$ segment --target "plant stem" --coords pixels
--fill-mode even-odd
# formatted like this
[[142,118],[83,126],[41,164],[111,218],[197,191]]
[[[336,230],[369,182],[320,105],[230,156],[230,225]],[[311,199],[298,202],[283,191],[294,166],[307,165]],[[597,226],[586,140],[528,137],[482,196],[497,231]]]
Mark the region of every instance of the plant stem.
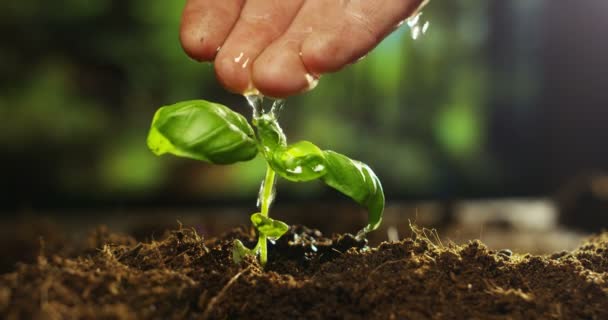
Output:
[[269,213],[269,209],[272,201],[273,201],[273,193],[275,181],[275,173],[273,169],[268,164],[267,166],[266,175],[263,184],[263,188],[261,202],[261,214],[268,217]]
[[[267,168],[262,190],[260,194],[260,207],[262,215],[268,217],[269,213],[269,209],[272,202],[274,196],[273,193],[275,181],[275,173],[273,169],[267,164]],[[259,248],[260,259],[260,263],[264,266],[267,261],[267,238],[264,234],[259,234],[257,247]]]

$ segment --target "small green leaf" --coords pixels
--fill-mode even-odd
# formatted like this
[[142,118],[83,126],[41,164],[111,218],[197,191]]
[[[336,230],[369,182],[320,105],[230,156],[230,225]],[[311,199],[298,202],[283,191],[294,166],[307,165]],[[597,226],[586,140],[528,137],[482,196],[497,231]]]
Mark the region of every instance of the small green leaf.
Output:
[[377,229],[382,220],[385,199],[381,183],[370,167],[365,164],[355,160],[350,159],[344,155],[331,151],[324,151],[327,173],[321,178],[325,183],[335,189],[348,196],[361,205],[367,208],[368,212],[368,225],[362,231],[366,233]]
[[245,246],[240,240],[236,239],[233,243],[232,256],[233,261],[236,265],[243,261],[244,258],[248,255],[256,256],[254,250],[252,250],[246,247]]
[[258,117],[254,117],[253,122],[257,129],[257,135],[262,147],[265,157],[270,158],[273,152],[279,148],[286,146],[286,137],[280,126],[278,124],[275,113],[265,113]]
[[273,152],[272,156],[269,162],[272,168],[285,179],[296,182],[316,180],[326,173],[325,164],[325,158],[322,150],[310,142],[306,141],[301,141],[285,147],[279,148]]
[[281,221],[272,219],[259,213],[255,213],[251,216],[251,220],[255,228],[263,235],[271,239],[277,239],[287,232],[289,228],[288,225]]
[[155,114],[148,137],[148,147],[157,155],[168,153],[179,156],[217,164],[228,164],[240,161],[246,161],[254,158],[257,153],[257,146],[254,136],[254,131],[243,116],[222,105],[202,100],[191,100],[160,108]]

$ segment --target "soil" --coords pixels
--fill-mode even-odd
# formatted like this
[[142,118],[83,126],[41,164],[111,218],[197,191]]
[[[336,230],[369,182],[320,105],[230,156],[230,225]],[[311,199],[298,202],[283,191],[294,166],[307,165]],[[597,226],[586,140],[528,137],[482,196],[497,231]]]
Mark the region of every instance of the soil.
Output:
[[166,233],[163,239],[139,242],[128,236],[112,234],[105,228],[97,228],[84,243],[55,250],[43,247],[35,262],[18,264],[13,271],[0,276],[0,318],[8,319],[356,319],[608,319],[608,232],[589,238],[577,250],[544,256],[490,250],[477,240],[462,245],[442,244],[436,234],[413,227],[413,235],[399,242],[383,243],[373,248],[347,234],[325,237],[318,231],[296,225],[270,249],[269,264],[263,269],[254,258],[235,265],[231,259],[232,240],[237,238],[252,247],[256,238],[252,229],[240,228],[217,238],[204,239],[193,229],[183,227]]

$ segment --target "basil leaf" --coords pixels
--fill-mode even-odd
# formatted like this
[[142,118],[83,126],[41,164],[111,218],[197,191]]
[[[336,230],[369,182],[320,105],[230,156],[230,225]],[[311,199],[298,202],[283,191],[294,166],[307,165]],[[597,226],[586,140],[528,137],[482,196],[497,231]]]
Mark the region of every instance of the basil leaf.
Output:
[[156,155],[168,153],[178,156],[218,164],[227,164],[249,160],[255,157],[258,150],[254,135],[254,131],[243,116],[222,105],[202,100],[193,100],[178,103],[160,108],[155,114],[147,140],[148,146]]
[[296,182],[316,180],[326,173],[325,166],[325,158],[322,150],[310,142],[306,141],[301,141],[285,147],[279,148],[273,152],[268,162],[275,171],[285,179]]
[[238,264],[244,260],[246,256],[250,255],[255,256],[255,252],[252,250],[247,248],[240,240],[236,239],[235,239],[233,243],[232,258],[234,263]]
[[341,192],[366,208],[368,212],[368,225],[361,231],[366,233],[377,229],[381,222],[384,209],[384,193],[379,179],[369,166],[361,162],[349,158],[341,154],[329,150],[323,151],[309,141],[301,141],[285,147],[277,147],[267,158],[269,164],[280,176],[288,180],[297,182],[302,181],[309,181],[321,178],[327,185]]
[[280,126],[278,124],[275,113],[265,113],[258,117],[254,117],[252,122],[257,129],[257,135],[262,147],[263,152],[266,158],[271,158],[273,152],[274,152],[279,148],[287,146],[286,137]]
[[271,239],[275,240],[279,238],[288,231],[289,228],[288,225],[281,221],[272,219],[259,213],[256,213],[251,216],[251,220],[256,229],[262,234]]
[[309,181],[321,178],[324,183],[353,199],[368,210],[368,224],[362,231],[366,233],[377,229],[382,220],[385,200],[381,183],[369,166],[338,153],[331,151],[323,151],[313,144],[307,141],[301,141],[285,147],[279,147],[272,152],[267,160],[275,172],[285,179],[296,182],[303,181]]
[[328,185],[351,198],[361,205],[367,208],[368,212],[368,224],[362,231],[366,233],[377,229],[382,220],[385,199],[381,183],[370,167],[363,163],[349,158],[341,154],[329,150],[324,152],[327,173],[321,179]]

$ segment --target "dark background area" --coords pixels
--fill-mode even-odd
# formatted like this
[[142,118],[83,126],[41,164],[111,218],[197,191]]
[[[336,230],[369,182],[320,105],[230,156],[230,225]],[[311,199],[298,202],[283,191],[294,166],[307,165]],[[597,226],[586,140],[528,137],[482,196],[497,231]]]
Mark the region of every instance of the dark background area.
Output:
[[[290,140],[308,139],[324,148],[337,150],[371,165],[384,183],[388,201],[431,199],[537,197],[566,193],[575,185],[584,187],[608,168],[607,138],[608,68],[608,2],[555,0],[479,1],[432,1],[420,19],[431,23],[428,32],[413,41],[406,23],[364,60],[336,74],[325,76],[314,91],[288,100],[281,120]],[[44,3],[28,0],[1,2],[0,11],[0,120],[1,210],[10,215],[22,209],[103,208],[121,206],[150,206],[253,203],[265,168],[261,160],[229,167],[219,167],[168,157],[157,158],[146,149],[145,139],[153,113],[160,106],[183,100],[202,98],[225,104],[249,117],[249,110],[243,98],[226,92],[215,82],[212,65],[192,62],[181,51],[177,36],[182,1],[106,0],[87,1],[61,0]],[[319,184],[286,184],[279,184],[279,201],[323,201],[343,198]]]

